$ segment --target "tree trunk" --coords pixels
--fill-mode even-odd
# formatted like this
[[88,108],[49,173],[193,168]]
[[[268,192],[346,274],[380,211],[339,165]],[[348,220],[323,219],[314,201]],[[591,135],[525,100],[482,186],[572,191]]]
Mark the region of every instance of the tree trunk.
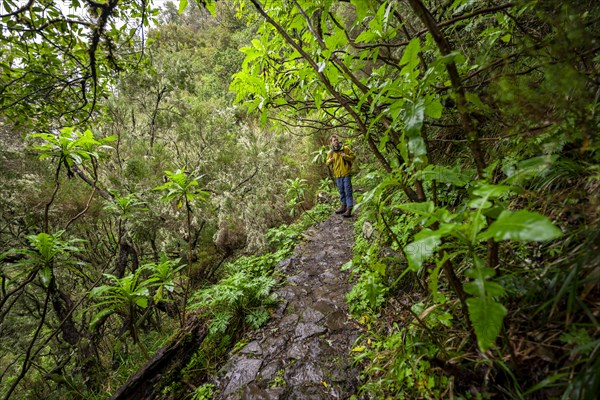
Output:
[[61,323],[60,327],[63,338],[67,343],[74,347],[76,347],[82,336],[72,317],[73,305],[71,297],[66,293],[57,288],[54,275],[53,273],[49,285],[48,290],[50,294],[51,303],[58,319]]
[[177,334],[173,340],[160,350],[109,399],[114,400],[131,400],[144,399],[148,400],[160,398],[162,389],[174,381],[182,368],[186,366],[198,346],[206,336],[208,331],[205,321],[195,316],[188,319],[184,328]]
[[134,247],[132,242],[127,234],[121,235],[119,247],[119,254],[115,266],[115,271],[114,275],[122,279],[125,275],[127,264],[128,258],[132,262],[131,271],[133,272],[137,270],[138,266],[138,255]]

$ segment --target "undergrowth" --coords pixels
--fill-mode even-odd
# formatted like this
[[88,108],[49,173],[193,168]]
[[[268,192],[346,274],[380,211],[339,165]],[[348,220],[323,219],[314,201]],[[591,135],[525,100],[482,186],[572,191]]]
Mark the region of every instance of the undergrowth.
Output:
[[[444,196],[459,207],[446,209],[440,205],[446,200],[438,196],[438,206],[406,202],[402,197],[384,202],[376,187],[361,198],[361,212],[355,224],[354,258],[346,267],[352,269],[356,282],[347,299],[351,312],[366,330],[352,349],[357,364],[362,367],[359,395],[365,398],[432,399],[594,399],[599,390],[600,342],[597,335],[597,299],[600,226],[596,211],[587,208],[584,223],[582,213],[588,200],[578,191],[562,192],[560,199],[548,197],[543,201],[532,193],[520,193],[487,198],[516,216],[515,208],[552,209],[556,223],[566,234],[554,240],[538,240],[527,232],[543,219],[538,217],[503,227],[503,235],[514,230],[511,242],[498,240],[499,264],[493,269],[485,267],[481,258],[485,248],[478,240],[465,247],[462,235],[476,219],[468,215],[483,202],[469,199],[482,193],[482,186],[473,185],[468,190],[447,191]],[[486,292],[483,302],[489,315],[475,313],[475,306],[462,304],[443,269],[448,260],[452,260],[454,270],[467,296],[479,296],[478,289]],[[495,310],[505,310],[498,332],[487,338],[475,324],[491,324]],[[581,188],[587,184],[585,176],[570,183]],[[553,229],[545,223],[537,235],[546,235]],[[507,189],[491,185],[484,190],[498,192]],[[458,216],[462,224],[443,227]],[[538,174],[532,184],[540,185],[545,175]],[[494,214],[486,229],[493,231]],[[439,226],[430,224],[439,217],[443,221]],[[452,235],[445,236],[444,229],[455,230]],[[456,199],[468,202],[468,207],[461,206]],[[548,179],[555,183],[555,175],[548,173]]]

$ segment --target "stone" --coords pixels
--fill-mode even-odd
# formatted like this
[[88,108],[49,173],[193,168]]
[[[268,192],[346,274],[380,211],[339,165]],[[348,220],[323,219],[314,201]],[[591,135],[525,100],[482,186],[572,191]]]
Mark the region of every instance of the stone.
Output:
[[322,312],[314,308],[310,307],[308,307],[302,314],[301,320],[304,322],[309,323],[317,323],[322,320],[325,316]]
[[228,374],[229,381],[223,395],[227,395],[232,393],[252,382],[256,377],[262,364],[262,360],[258,359],[240,359]]
[[312,363],[298,362],[289,369],[285,374],[285,378],[287,382],[291,385],[300,385],[306,383],[322,383],[323,379],[323,373],[320,367]]
[[312,323],[298,323],[294,335],[294,339],[301,340],[326,331],[326,327]]
[[239,352],[242,354],[247,354],[262,355],[262,349],[259,344],[258,341],[253,341],[249,343]]

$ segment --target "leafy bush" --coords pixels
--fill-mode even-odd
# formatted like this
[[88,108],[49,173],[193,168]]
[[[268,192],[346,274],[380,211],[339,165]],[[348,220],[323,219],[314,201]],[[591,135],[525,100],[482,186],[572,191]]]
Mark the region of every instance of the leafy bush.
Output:
[[299,241],[301,237],[302,230],[300,230],[298,226],[291,224],[293,225],[282,225],[276,228],[272,228],[267,232],[266,236],[270,244],[274,247],[280,249],[286,249],[289,251],[294,248]]
[[360,275],[357,283],[353,287],[351,291],[345,296],[348,303],[351,313],[356,316],[360,316],[366,314],[372,314],[377,313],[386,300],[386,295],[388,288],[383,283],[381,279],[381,275],[371,271],[366,271]]
[[209,400],[213,398],[215,393],[214,391],[216,387],[212,384],[206,384],[199,386],[195,391],[194,396],[191,400]]
[[257,329],[269,320],[270,316],[267,310],[268,306],[275,303],[275,298],[269,293],[275,284],[275,279],[264,276],[254,276],[248,272],[243,270],[235,273],[209,288],[196,292],[191,299],[190,309],[197,309],[203,314],[211,317],[209,330],[211,334],[221,334],[241,328],[250,327]]
[[[326,219],[330,217],[334,209],[332,205],[324,203],[315,205],[310,211],[311,217],[312,222],[322,222],[326,220]],[[303,221],[303,226],[306,225],[307,221]],[[306,217],[303,218],[306,219]]]
[[365,366],[361,375],[361,380],[366,381],[359,390],[359,394],[378,399],[383,398],[406,399],[425,398],[440,399],[446,397],[450,380],[447,376],[439,373],[438,368],[428,360],[434,358],[439,351],[436,345],[421,338],[419,334],[419,330],[412,326],[401,328],[395,325],[394,332],[390,334],[374,335],[361,339],[361,345],[354,347],[353,352],[357,354],[354,360]]
[[261,276],[269,276],[273,273],[274,269],[279,262],[289,255],[290,251],[285,248],[283,248],[273,253],[269,253],[259,256],[247,256],[241,257],[227,264],[225,268],[226,273],[233,274],[237,272],[243,271],[252,276],[260,277]]
[[334,207],[329,204],[319,204],[301,215],[296,223],[285,225],[270,229],[266,234],[267,239],[273,248],[280,250],[278,251],[285,250],[291,251],[300,240],[303,232],[311,226],[324,221],[331,216]]

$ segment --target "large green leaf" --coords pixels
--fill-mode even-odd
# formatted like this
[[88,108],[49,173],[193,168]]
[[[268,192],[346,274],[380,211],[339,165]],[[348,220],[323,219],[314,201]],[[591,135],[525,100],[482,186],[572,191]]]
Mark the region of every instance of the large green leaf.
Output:
[[484,352],[488,350],[494,343],[500,332],[504,318],[507,312],[504,306],[488,297],[474,297],[466,300],[470,319],[474,328],[479,349]]
[[112,314],[116,311],[116,307],[108,307],[101,310],[97,313],[95,314],[90,322],[89,326],[89,330],[92,331],[94,330],[96,325],[104,318]]
[[216,2],[213,0],[206,0],[203,2],[205,7],[213,17],[214,16],[216,15]]
[[52,277],[52,270],[49,266],[45,266],[39,271],[39,275],[42,283],[44,287],[48,287],[51,281]]
[[485,183],[481,183],[475,188],[472,193],[477,196],[488,199],[489,198],[497,198],[503,195],[508,192],[513,188],[507,185],[497,185]]
[[142,308],[147,308],[148,304],[148,298],[146,297],[136,297],[134,301],[136,305],[137,305]]
[[440,165],[429,165],[424,169],[417,172],[417,178],[426,181],[431,181],[435,180],[439,182],[453,184],[451,185],[462,187],[466,186],[471,181],[472,177],[466,174],[457,166],[450,168]]
[[557,160],[559,156],[553,155],[546,155],[537,157],[520,161],[514,165],[503,166],[503,171],[507,176],[506,182],[513,184],[522,184],[532,178],[542,176]]
[[356,20],[358,23],[362,22],[365,17],[369,14],[370,9],[369,4],[370,2],[367,0],[350,0],[351,4],[355,6],[356,14]]
[[425,108],[424,99],[421,98],[416,101],[411,103],[408,103],[405,112],[406,112],[404,120],[406,132],[409,137],[413,137],[420,136],[422,124],[423,124]]
[[439,235],[434,231],[427,229],[417,234],[414,241],[405,246],[404,251],[406,255],[410,269],[415,271],[420,268],[425,260],[434,254],[435,251],[441,243]]
[[556,239],[562,235],[561,230],[554,225],[547,217],[537,213],[524,210],[516,212],[504,211],[497,220],[492,223],[487,230],[481,233],[478,238],[482,240],[493,238],[497,241],[506,240],[529,241],[543,241]]
[[430,95],[428,95],[426,99],[425,108],[425,114],[430,117],[437,119],[441,118],[442,114],[444,108],[441,102],[439,97],[435,97]]
[[435,207],[434,203],[431,200],[426,202],[420,202],[404,203],[396,206],[402,210],[420,215],[426,216],[430,216],[434,213]]
[[178,14],[182,14],[187,7],[188,4],[188,0],[180,0],[179,4],[178,13]]
[[407,64],[414,67],[419,63],[418,54],[421,48],[420,45],[420,38],[415,38],[410,41],[408,45],[404,51],[399,65],[403,65]]
[[464,284],[464,288],[465,292],[474,296],[485,297],[493,297],[502,296],[505,291],[502,286],[487,279],[495,276],[495,270],[485,266],[484,262],[478,258],[474,261],[478,266],[469,270],[465,273],[468,277],[473,278],[473,281]]

